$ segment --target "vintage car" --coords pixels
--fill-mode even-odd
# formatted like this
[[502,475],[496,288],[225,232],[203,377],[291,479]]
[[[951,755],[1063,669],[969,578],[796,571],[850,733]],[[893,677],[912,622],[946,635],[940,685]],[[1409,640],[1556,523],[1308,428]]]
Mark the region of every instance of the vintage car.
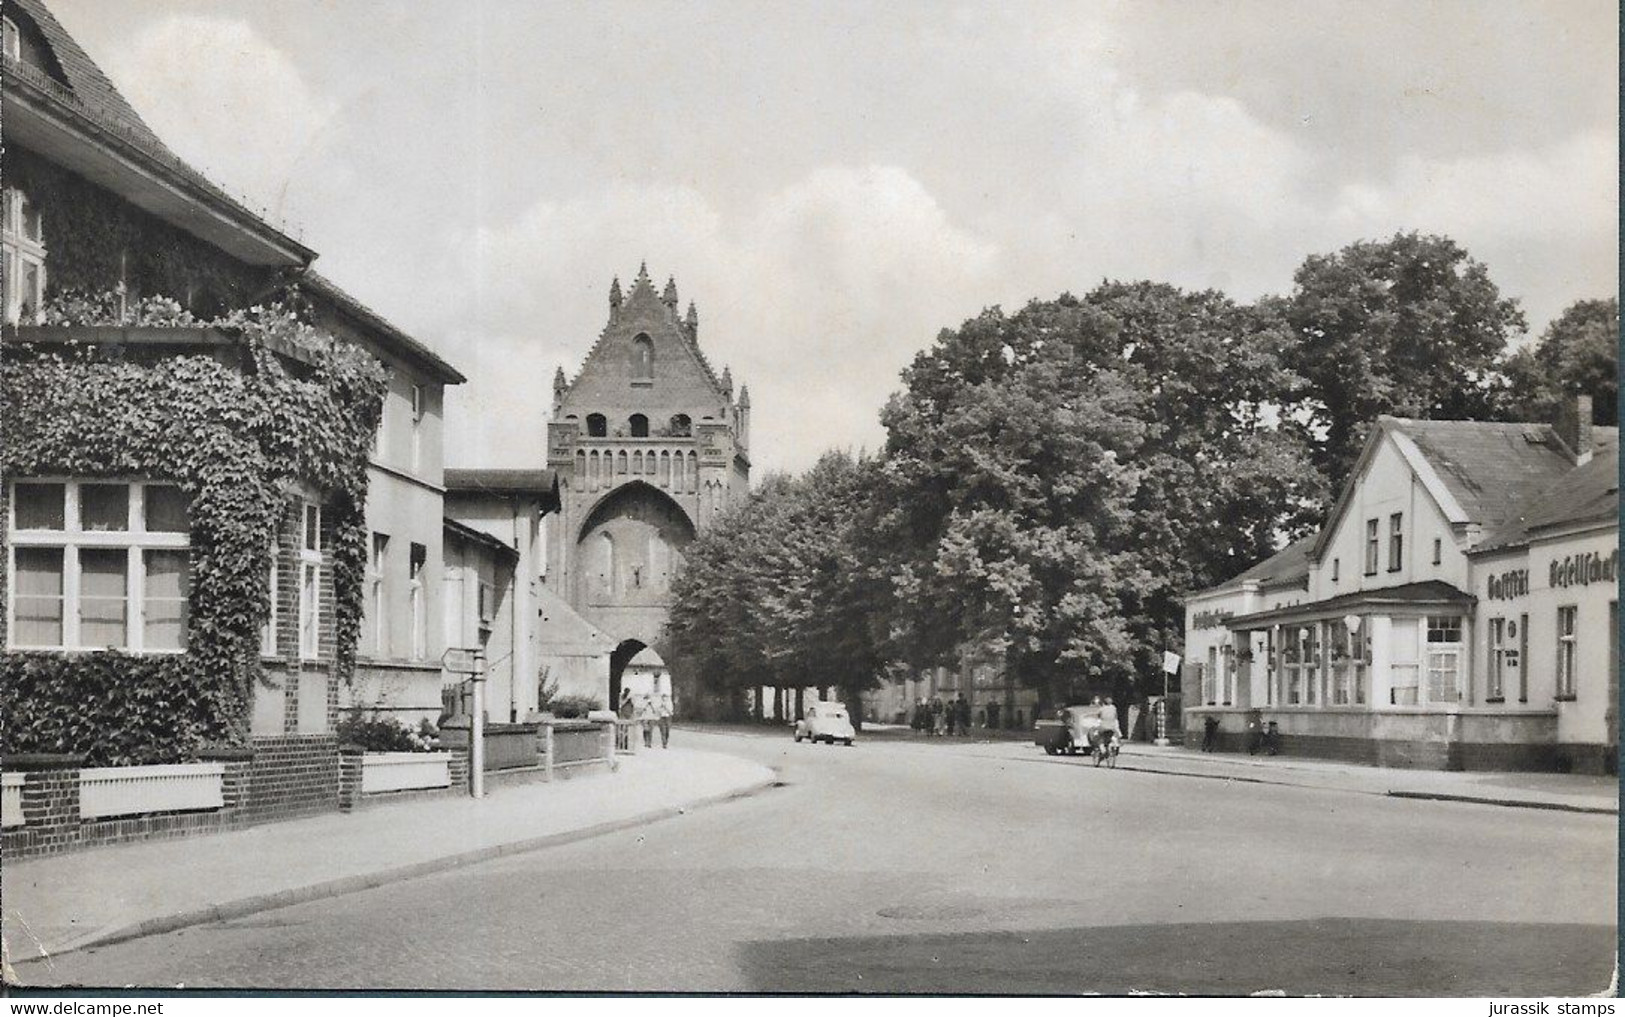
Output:
[[807,705],[804,717],[795,723],[794,740],[799,743],[805,738],[813,742],[824,741],[832,744],[838,740],[849,746],[853,744],[855,734],[845,705],[837,702],[817,702]]
[[1097,766],[1103,760],[1114,767],[1119,747],[1117,737],[1103,738],[1109,731],[1101,727],[1101,706],[1070,706],[1057,710],[1055,717],[1036,720],[1034,728],[1034,742],[1051,755],[1087,753],[1095,754]]

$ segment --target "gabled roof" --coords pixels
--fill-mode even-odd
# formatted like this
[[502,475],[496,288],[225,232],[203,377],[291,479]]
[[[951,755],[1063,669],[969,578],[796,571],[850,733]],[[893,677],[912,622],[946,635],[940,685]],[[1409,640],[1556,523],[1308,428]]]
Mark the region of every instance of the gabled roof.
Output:
[[[314,252],[198,172],[176,154],[150,128],[96,64],[40,0],[7,0],[9,10],[35,26],[56,65],[48,71],[6,57],[5,62],[7,140],[71,162],[69,168],[92,181],[126,195],[132,202],[255,264],[306,264],[315,256]],[[176,192],[211,210],[220,220],[177,214],[185,207],[173,196]],[[130,165],[164,182],[158,187],[130,186]],[[54,126],[30,111],[34,104],[48,111]],[[117,153],[116,157],[86,154],[98,149]],[[81,148],[63,140],[71,137],[82,139]],[[61,80],[50,72],[60,70]]]
[[1309,572],[1308,553],[1317,538],[1317,534],[1301,538],[1291,543],[1270,557],[1223,583],[1203,591],[1202,595],[1239,589],[1248,584],[1256,584],[1261,587],[1275,587],[1307,584]]
[[1595,431],[1607,430],[1611,443],[1599,449],[1590,461],[1572,469],[1543,494],[1532,498],[1520,512],[1471,549],[1471,553],[1480,553],[1524,545],[1546,533],[1595,524],[1617,523],[1619,516],[1619,468],[1617,430],[1600,428]]
[[1520,507],[1574,468],[1570,453],[1549,424],[1466,421],[1419,420],[1380,416],[1311,553],[1317,559],[1346,513],[1352,494],[1381,443],[1391,440],[1450,522],[1493,529],[1517,515]]
[[467,381],[466,377],[427,346],[403,331],[325,277],[312,270],[304,273],[300,280],[301,286],[331,303],[334,307],[360,324],[380,341],[381,345],[427,369],[434,378],[444,384],[460,384]]

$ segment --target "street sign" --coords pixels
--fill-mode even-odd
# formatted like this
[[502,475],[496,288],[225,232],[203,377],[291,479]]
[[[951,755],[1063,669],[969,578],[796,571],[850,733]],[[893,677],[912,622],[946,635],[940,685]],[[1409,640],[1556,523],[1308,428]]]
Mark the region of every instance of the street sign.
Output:
[[1174,653],[1171,651],[1165,651],[1163,659],[1163,671],[1167,674],[1174,674],[1178,673],[1182,658],[1179,654]]
[[442,666],[445,670],[457,674],[473,675],[481,673],[482,668],[478,659],[478,650],[471,648],[448,648],[442,656],[441,661]]

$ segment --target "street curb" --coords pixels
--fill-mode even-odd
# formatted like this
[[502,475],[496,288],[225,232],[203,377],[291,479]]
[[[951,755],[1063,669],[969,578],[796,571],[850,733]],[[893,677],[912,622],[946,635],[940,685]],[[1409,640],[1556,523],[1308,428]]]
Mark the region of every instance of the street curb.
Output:
[[298,888],[252,896],[166,916],[147,919],[40,956],[47,959],[209,923],[229,920],[303,903],[340,896],[496,859],[576,842],[672,818],[694,810],[749,797],[780,784],[776,772],[772,776],[729,791],[582,828],[472,850],[378,872],[350,876]]
[[1605,815],[1618,815],[1618,807],[1590,806],[1567,803],[1481,797],[1443,793],[1415,791],[1389,790],[1386,795],[1394,798],[1468,803],[1506,807]]
[[[1159,775],[1330,791],[1415,800],[1429,800],[1525,809],[1618,816],[1618,808],[1522,799],[1497,798],[1436,792],[1393,790],[1375,790],[1336,787],[1285,780],[1270,780],[1259,777],[1158,769],[1124,764],[1120,762],[1115,769],[1126,771]],[[1029,762],[1049,762],[1066,766],[1061,760],[1044,759],[1025,759]]]

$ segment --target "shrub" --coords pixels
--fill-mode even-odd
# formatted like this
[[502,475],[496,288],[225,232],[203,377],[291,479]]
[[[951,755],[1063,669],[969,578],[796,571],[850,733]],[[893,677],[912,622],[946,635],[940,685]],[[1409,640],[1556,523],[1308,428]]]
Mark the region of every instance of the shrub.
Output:
[[553,698],[542,708],[560,719],[571,719],[584,718],[589,712],[603,708],[601,702],[594,697],[582,695],[573,695]]
[[341,744],[355,745],[369,752],[430,752],[438,746],[438,732],[429,721],[423,720],[415,730],[397,720],[379,716],[375,713],[369,716],[357,712],[349,715],[338,725],[335,732]]

